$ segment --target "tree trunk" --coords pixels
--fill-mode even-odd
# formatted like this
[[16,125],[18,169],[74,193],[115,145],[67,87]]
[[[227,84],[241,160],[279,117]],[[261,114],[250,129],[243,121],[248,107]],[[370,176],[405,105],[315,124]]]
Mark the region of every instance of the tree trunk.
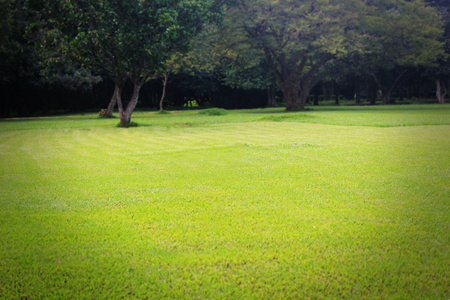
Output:
[[391,104],[391,93],[385,92],[387,93],[383,93],[381,89],[379,90],[383,105],[384,104]]
[[[108,106],[107,110],[106,117],[111,118],[116,104],[117,102],[116,94],[120,94],[121,94],[122,90],[123,89],[116,84],[115,87],[113,94]],[[120,90],[116,93],[116,90],[118,89]]]
[[165,97],[166,89],[168,78],[170,74],[170,72],[166,72],[162,81],[163,85],[162,95],[160,99],[159,106],[161,113],[164,109],[163,108],[163,101]]
[[444,81],[441,85],[441,79],[436,79],[436,95],[439,102],[440,103],[442,104],[446,102],[445,98],[448,92]]
[[316,83],[312,81],[312,78],[305,78],[301,86],[301,88],[297,102],[297,108],[301,109],[302,110],[304,109],[308,101],[311,91]]
[[[122,115],[124,114],[122,101],[121,94],[121,90],[118,88],[115,88],[114,95],[112,96],[116,98],[119,114],[119,116],[122,124]],[[115,86],[117,87],[117,85]]]
[[298,91],[291,82],[287,82],[287,84],[284,80],[284,82],[279,82],[281,90],[286,102],[286,111],[290,111],[293,109],[297,107],[298,99]]
[[[133,112],[137,104],[139,97],[140,90],[143,84],[145,83],[146,79],[142,79],[138,78],[140,79],[135,79],[133,83],[134,84],[133,93],[125,111],[123,111],[123,108],[121,100],[120,101],[119,110],[120,118],[120,125],[124,127],[128,127],[130,123],[131,119],[131,115]],[[119,102],[120,96],[116,95],[118,103],[119,105]],[[120,106],[122,106],[121,110]]]
[[298,98],[296,108],[303,110],[305,107],[309,97],[310,93],[310,89],[308,90],[302,89]]
[[406,68],[398,75],[390,86],[386,84],[384,84],[381,78],[380,78],[373,72],[370,73],[373,78],[374,79],[381,97],[383,104],[388,104],[392,103],[392,99],[391,98],[393,89],[397,86],[398,83],[403,77],[407,72]]
[[304,109],[306,103],[312,87],[320,81],[325,75],[324,71],[321,74],[320,69],[334,57],[330,54],[324,54],[318,61],[313,64],[305,74],[304,70],[307,63],[308,51],[304,53],[304,57],[299,56],[292,59],[287,60],[284,54],[276,56],[273,51],[269,50],[268,48],[264,48],[264,53],[270,68],[279,85],[284,97],[286,101],[286,110],[289,111],[295,108]]
[[290,84],[287,84],[287,86],[283,88],[281,88],[286,101],[286,111],[290,111],[293,109],[298,109],[303,110],[308,100],[309,95],[311,90],[313,86],[308,84],[302,84],[301,88],[297,89],[294,85]]
[[148,77],[140,78],[138,77],[133,80],[134,89],[133,87],[133,93],[125,111],[123,108],[122,98],[121,95],[122,87],[116,86],[114,96],[116,99],[119,112],[120,126],[124,127],[128,127],[131,119],[131,115],[135,108],[137,104],[139,97],[140,90],[143,85],[146,81]]

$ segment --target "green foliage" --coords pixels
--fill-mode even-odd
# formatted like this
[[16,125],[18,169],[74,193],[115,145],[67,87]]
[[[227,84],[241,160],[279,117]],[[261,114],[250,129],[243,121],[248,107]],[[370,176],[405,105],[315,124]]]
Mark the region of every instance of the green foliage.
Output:
[[217,26],[211,25],[207,25],[202,32],[200,32],[196,38],[191,40],[190,47],[190,51],[186,53],[176,53],[169,62],[170,70],[175,71],[175,73],[185,73],[190,75],[194,75],[198,73],[209,72],[213,71],[216,67],[220,65],[220,58],[217,54],[217,46],[218,38],[217,34],[218,30]]
[[441,95],[437,95],[439,101],[445,101],[445,94],[449,89],[450,85],[448,80],[450,72],[450,60],[447,58],[450,53],[450,4],[448,1],[432,0],[426,0],[431,5],[436,8],[444,25],[444,35],[439,39],[445,43],[445,52],[447,56],[446,59],[438,59],[435,65],[431,66],[427,66],[426,71],[428,75],[436,80],[438,80],[441,85]]
[[443,43],[440,39],[443,34],[443,24],[437,11],[432,7],[426,5],[424,1],[382,1],[371,3],[367,18],[363,19],[363,26],[367,29],[370,34],[370,39],[367,40],[369,49],[366,53],[366,59],[371,60],[373,68],[380,67],[388,69],[398,66],[402,67],[432,65],[439,58],[445,58]]
[[17,42],[14,38],[13,33],[13,28],[14,24],[13,20],[14,16],[14,12],[11,1],[7,0],[1,0],[0,3],[0,68],[0,83],[3,83],[9,81],[10,73],[9,75],[11,61],[10,61],[14,54],[14,52],[19,50]]
[[218,108],[211,108],[209,109],[200,110],[198,113],[198,114],[203,115],[215,116],[219,116],[228,114],[228,111],[224,109]]
[[184,53],[188,51],[191,39],[199,33],[206,24],[218,22],[222,14],[222,7],[214,1],[203,0],[191,1],[172,0],[156,1],[116,1],[112,0],[98,1],[94,0],[82,1],[73,1],[57,0],[40,4],[41,19],[30,27],[39,28],[37,37],[41,43],[41,47],[47,47],[52,50],[58,50],[60,55],[78,63],[90,70],[107,74],[120,89],[129,78],[134,86],[133,94],[125,109],[120,95],[116,94],[120,117],[122,123],[129,123],[132,114],[137,104],[140,89],[152,75],[167,71],[166,64],[175,52]]
[[52,46],[63,46],[63,50],[74,59],[82,62],[91,68],[104,70],[113,78],[120,75],[132,74],[139,77],[163,67],[173,50],[185,51],[188,47],[190,38],[198,32],[201,28],[199,21],[205,14],[191,14],[196,9],[200,9],[203,3],[198,1],[194,2],[170,1],[161,2],[147,1],[92,1],[87,3],[77,2],[56,1],[51,3],[47,3],[43,10],[45,26],[53,25],[53,30],[46,32],[46,39],[43,43]]
[[326,75],[326,64],[334,59],[342,57],[353,51],[362,51],[364,44],[360,41],[366,38],[360,27],[360,20],[365,14],[365,4],[361,1],[278,1],[260,0],[242,3],[239,7],[231,7],[227,19],[225,35],[226,44],[237,45],[240,57],[244,56],[251,61],[265,59],[286,100],[287,109],[297,108],[304,108],[307,98],[312,87]]
[[[223,34],[224,51],[229,61],[236,63],[236,69],[224,67],[226,83],[246,85],[246,77],[261,78],[254,68],[262,59],[266,61],[284,96],[288,110],[295,108],[304,108],[311,90],[319,81],[331,74],[332,69],[339,65],[339,61],[343,59],[352,63],[338,75],[345,76],[344,72],[363,73],[365,68],[374,73],[380,69],[392,70],[401,66],[400,77],[404,74],[406,68],[433,64],[439,58],[445,57],[441,39],[443,32],[436,9],[425,5],[424,1],[419,0],[415,1],[362,1],[358,0],[336,1],[286,1],[259,0],[255,1],[244,1],[239,5],[229,9]],[[381,74],[377,74],[379,89],[389,96],[393,89],[381,87]],[[393,84],[399,81],[394,77]]]
[[[326,107],[306,112],[284,113],[279,109],[231,111],[225,116],[199,115],[193,111],[160,115],[150,112],[135,112],[141,126],[117,131],[114,120],[100,119],[94,114],[30,120],[0,121],[0,277],[2,298],[92,298],[189,298],[233,298],[316,299],[357,298],[446,299],[450,296],[448,288],[449,224],[450,213],[448,203],[449,184],[448,171],[449,106],[415,105],[417,106]],[[302,116],[310,113],[317,117],[295,122],[260,121],[263,116]],[[399,127],[406,119],[411,126]],[[435,126],[421,126],[432,120]],[[186,128],[186,122],[199,125]],[[330,125],[330,119],[340,126]]]
[[100,83],[103,79],[99,76],[95,76],[84,67],[76,67],[75,65],[71,65],[66,61],[53,61],[53,57],[48,57],[48,60],[43,60],[40,64],[40,75],[45,83],[51,85],[61,85],[66,89],[72,91],[88,92],[92,90],[94,85]]
[[240,63],[236,62],[223,63],[219,69],[219,71],[222,76],[222,81],[227,85],[234,88],[253,89],[266,89],[274,83],[274,79],[269,67],[264,61],[260,61],[259,65],[249,66],[242,66]]
[[27,25],[35,19],[35,13],[25,8],[26,0],[0,0],[0,84],[9,84],[17,80],[27,80],[33,84],[39,84],[39,78],[34,78],[37,68],[39,54],[32,45],[28,43],[24,36],[25,34]]

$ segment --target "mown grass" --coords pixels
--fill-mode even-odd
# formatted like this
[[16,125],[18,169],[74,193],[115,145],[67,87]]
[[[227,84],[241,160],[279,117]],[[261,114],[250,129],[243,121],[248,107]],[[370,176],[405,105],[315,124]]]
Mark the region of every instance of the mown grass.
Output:
[[92,115],[0,122],[0,298],[10,299],[23,298],[264,298],[360,298],[449,299],[450,231],[449,186],[449,105],[419,105],[357,108],[323,108],[302,112],[286,113],[279,109],[229,111],[222,115],[201,115],[198,111],[174,112],[170,114],[135,113],[132,120],[140,125],[129,129],[117,128],[118,119],[101,119]]

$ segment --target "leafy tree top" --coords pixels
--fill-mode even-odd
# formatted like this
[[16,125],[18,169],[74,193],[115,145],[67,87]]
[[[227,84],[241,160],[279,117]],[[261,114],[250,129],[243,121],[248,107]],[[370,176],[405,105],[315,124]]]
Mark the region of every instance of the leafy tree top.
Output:
[[42,42],[43,46],[57,47],[61,48],[61,54],[72,60],[81,62],[90,69],[101,69],[118,82],[127,77],[139,78],[164,67],[165,63],[174,51],[186,52],[189,48],[189,42],[207,23],[219,20],[222,14],[221,8],[216,2],[207,0],[188,1],[174,0],[116,0],[87,0],[81,1],[65,0],[41,3],[41,22],[40,26],[43,30]]
[[445,57],[443,44],[440,39],[443,35],[443,25],[437,11],[433,7],[427,6],[425,2],[421,0],[403,1],[386,0],[382,1],[369,1],[369,7],[368,16],[365,20],[365,25],[369,35],[366,58],[374,65],[385,68],[396,66],[404,67],[409,66],[420,66],[433,64],[437,58],[441,58]]

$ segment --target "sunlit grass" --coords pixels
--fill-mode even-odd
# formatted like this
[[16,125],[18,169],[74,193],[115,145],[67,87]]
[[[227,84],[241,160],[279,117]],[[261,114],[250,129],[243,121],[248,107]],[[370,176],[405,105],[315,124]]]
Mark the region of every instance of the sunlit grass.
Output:
[[209,116],[194,111],[165,114],[138,112],[132,116],[139,127],[125,129],[116,127],[118,119],[100,119],[93,115],[0,122],[0,298],[257,298],[390,298],[449,299],[450,230],[449,187],[449,106],[422,106],[353,108],[345,109],[318,108],[304,112],[285,113],[280,109],[229,111],[227,115]]

